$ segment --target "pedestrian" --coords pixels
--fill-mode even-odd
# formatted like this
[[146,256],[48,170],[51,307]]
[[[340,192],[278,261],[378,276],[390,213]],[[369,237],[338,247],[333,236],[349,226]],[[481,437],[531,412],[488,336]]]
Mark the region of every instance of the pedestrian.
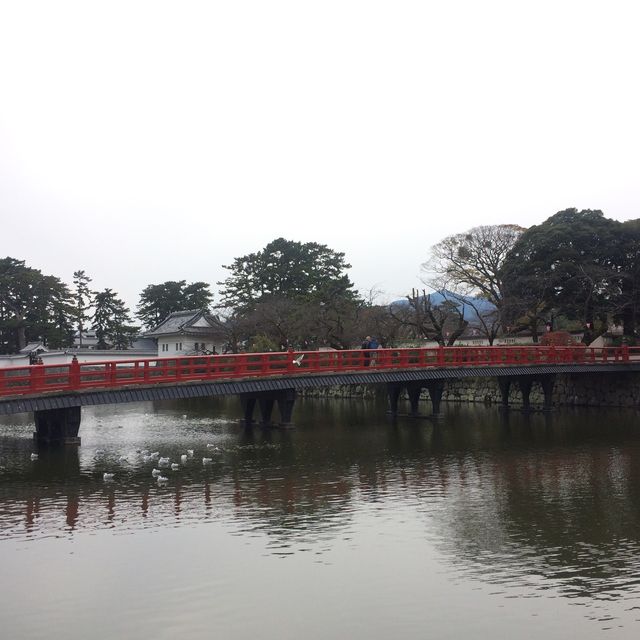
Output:
[[[369,342],[369,350],[375,350],[379,348],[379,343],[374,335]],[[370,354],[370,362],[371,366],[375,366],[377,359],[377,353],[374,352]]]
[[370,365],[369,364],[370,355],[369,351],[371,342],[371,336],[366,336],[362,343],[361,348],[364,352],[363,364],[365,367]]

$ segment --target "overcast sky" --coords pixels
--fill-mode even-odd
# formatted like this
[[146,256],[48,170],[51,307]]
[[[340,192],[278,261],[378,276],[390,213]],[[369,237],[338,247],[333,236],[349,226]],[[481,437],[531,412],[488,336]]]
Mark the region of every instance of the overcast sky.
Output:
[[276,237],[323,243],[346,254],[357,289],[382,288],[385,300],[400,297],[419,283],[420,267],[433,243],[479,224],[515,223],[530,226],[567,207],[600,209],[617,220],[640,217],[640,44],[637,2],[546,1],[385,1],[315,0],[92,2],[0,0],[0,251],[71,283],[73,270],[84,269],[93,279],[94,288],[114,288],[133,307],[146,284],[181,279],[215,282],[227,276],[221,265],[261,248]]

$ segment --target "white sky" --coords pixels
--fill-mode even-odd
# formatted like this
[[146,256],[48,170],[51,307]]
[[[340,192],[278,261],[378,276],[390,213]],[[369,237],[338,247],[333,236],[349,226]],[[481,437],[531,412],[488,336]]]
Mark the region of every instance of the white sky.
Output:
[[346,254],[355,286],[363,291],[375,286],[393,300],[419,284],[420,267],[433,243],[479,224],[515,223],[530,226],[569,206],[600,209],[619,221],[640,216],[640,40],[638,33],[640,6],[637,2],[545,1],[280,1],[134,2],[0,0],[0,255],[18,258],[71,284],[73,270],[85,269],[96,288],[112,287],[133,307],[146,284],[180,279],[216,282],[228,274],[221,266],[278,238],[320,242]]

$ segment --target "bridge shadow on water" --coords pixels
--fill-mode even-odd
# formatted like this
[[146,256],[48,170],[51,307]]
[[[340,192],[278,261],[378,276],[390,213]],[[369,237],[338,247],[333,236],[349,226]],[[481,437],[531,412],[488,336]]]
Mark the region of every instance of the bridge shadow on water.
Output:
[[[355,524],[364,514],[379,513],[429,540],[464,579],[474,577],[502,588],[521,589],[534,598],[553,586],[565,597],[608,600],[639,589],[640,514],[640,435],[635,411],[564,410],[549,414],[500,413],[496,408],[448,405],[441,420],[388,419],[381,401],[301,399],[296,409],[295,430],[246,429],[239,425],[239,407],[227,400],[171,402],[85,410],[82,448],[40,450],[37,461],[29,458],[34,449],[27,419],[13,417],[0,422],[0,539],[36,540],[48,536],[71,536],[108,530],[125,533],[143,528],[198,526],[215,522],[236,535],[266,534],[271,554],[290,554],[323,541],[354,535]],[[157,451],[177,462],[189,448],[195,453],[178,471],[162,470],[169,483],[160,487],[151,474],[154,461],[145,461],[143,451]],[[104,482],[103,473],[115,473],[113,482]],[[212,457],[211,464],[203,464],[202,457]]]

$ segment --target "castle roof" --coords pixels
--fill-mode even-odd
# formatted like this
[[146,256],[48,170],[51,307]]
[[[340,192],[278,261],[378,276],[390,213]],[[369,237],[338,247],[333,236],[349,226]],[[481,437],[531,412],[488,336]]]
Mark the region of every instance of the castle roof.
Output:
[[174,312],[170,314],[155,327],[150,331],[144,334],[144,337],[151,338],[157,338],[172,335],[210,335],[216,328],[215,318],[206,310],[187,310]]

